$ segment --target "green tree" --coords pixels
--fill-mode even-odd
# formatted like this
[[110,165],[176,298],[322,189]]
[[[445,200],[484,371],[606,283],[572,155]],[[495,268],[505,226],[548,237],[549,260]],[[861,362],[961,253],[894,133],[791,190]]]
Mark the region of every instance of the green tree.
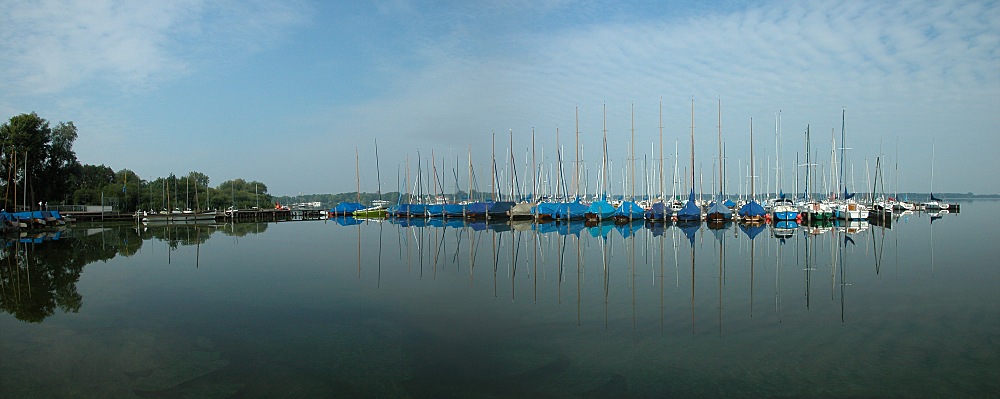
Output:
[[66,202],[72,192],[73,176],[79,171],[80,165],[72,148],[73,144],[78,137],[77,130],[73,122],[60,122],[50,132],[49,137],[48,156],[44,159],[39,172],[39,181],[46,183],[35,186],[40,199]]
[[112,168],[102,164],[98,166],[94,165],[83,165],[78,168],[78,172],[75,179],[75,188],[73,194],[72,201],[77,204],[100,204],[102,199],[102,190],[114,182],[116,178],[115,173]]
[[19,207],[24,207],[25,197],[29,204],[34,203],[35,197],[31,189],[31,185],[41,170],[48,153],[48,148],[51,130],[47,121],[33,112],[29,114],[21,114],[13,117],[6,123],[0,126],[0,139],[3,149],[0,161],[1,171],[5,179],[4,209],[13,209],[20,200]]
[[0,139],[3,149],[0,159],[0,172],[3,176],[4,196],[4,207],[12,210],[16,202],[21,207],[29,207],[37,202],[66,201],[70,196],[75,177],[79,170],[79,165],[72,147],[78,135],[75,125],[71,122],[60,122],[54,129],[49,127],[50,123],[33,112],[14,116],[0,127]]
[[[220,202],[226,207],[235,206],[236,208],[243,209],[256,207],[265,208],[271,208],[273,204],[273,199],[271,195],[267,193],[267,186],[263,183],[255,181],[249,182],[243,179],[234,179],[222,183],[217,187],[218,196],[222,198]],[[213,203],[216,203],[216,196],[213,194]]]

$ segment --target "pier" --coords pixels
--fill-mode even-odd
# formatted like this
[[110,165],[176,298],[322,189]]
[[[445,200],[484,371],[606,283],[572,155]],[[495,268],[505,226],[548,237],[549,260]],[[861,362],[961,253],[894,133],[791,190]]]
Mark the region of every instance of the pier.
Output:
[[[326,211],[321,209],[243,209],[232,211],[219,211],[215,221],[242,222],[271,222],[321,219],[326,218]],[[80,222],[113,221],[135,221],[136,214],[128,212],[100,212],[71,211],[62,213],[64,216]]]

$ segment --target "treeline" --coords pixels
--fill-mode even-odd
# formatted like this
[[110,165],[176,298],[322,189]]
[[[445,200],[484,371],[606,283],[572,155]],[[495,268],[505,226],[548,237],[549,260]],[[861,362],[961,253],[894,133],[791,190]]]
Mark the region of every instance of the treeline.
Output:
[[98,204],[111,205],[123,211],[130,212],[137,210],[186,210],[225,209],[229,207],[244,209],[257,207],[270,208],[274,206],[273,198],[268,192],[267,185],[261,182],[241,179],[229,180],[211,188],[209,177],[202,173],[193,171],[184,176],[170,175],[149,180],[143,179],[130,170],[124,169],[116,172],[106,166],[83,165],[81,174],[87,183],[80,186],[73,194],[72,204]]
[[274,205],[265,183],[240,179],[229,180],[211,188],[208,175],[193,171],[184,176],[174,175],[145,179],[128,169],[114,170],[110,166],[80,164],[72,147],[78,136],[77,127],[71,122],[60,122],[53,126],[33,112],[14,116],[0,127],[0,187],[3,191],[3,210],[31,210],[62,205],[110,205],[121,211],[177,209],[222,209],[232,206],[243,209],[254,207],[269,208]]
[[[294,196],[275,196],[274,200],[282,204],[291,204],[315,202],[319,202],[323,208],[331,208],[342,202],[359,202],[365,205],[370,205],[374,200],[381,199],[393,204],[399,203],[400,192],[380,193],[382,194],[361,192],[360,195],[356,192],[345,192],[347,193],[329,194],[305,194]],[[465,191],[460,191],[454,195],[450,193],[445,195],[447,201],[462,201],[470,198]],[[491,198],[491,194],[487,192],[474,191],[471,197],[474,200],[482,200]],[[403,192],[403,202],[409,201],[410,196]],[[425,200],[433,199],[434,195],[426,195],[422,197]],[[412,201],[420,201],[415,194]]]
[[[934,196],[946,200],[961,200],[984,199],[1000,199],[1000,194],[977,194],[970,192],[965,193],[934,193]],[[930,200],[930,193],[904,193],[892,194],[899,199],[904,199],[912,201],[926,201]]]

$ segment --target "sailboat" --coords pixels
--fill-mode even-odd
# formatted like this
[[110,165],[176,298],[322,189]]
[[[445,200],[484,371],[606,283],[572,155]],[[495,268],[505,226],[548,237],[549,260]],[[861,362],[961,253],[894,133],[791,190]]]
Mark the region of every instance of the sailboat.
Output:
[[505,219],[510,220],[509,212],[515,204],[513,201],[502,201],[502,194],[497,192],[497,184],[496,180],[497,174],[497,169],[495,155],[495,143],[492,150],[491,172],[491,189],[492,195],[490,200],[486,201],[480,201],[469,204],[466,208],[466,218],[473,219],[485,219],[487,222],[491,220],[501,220]]
[[[589,208],[588,205],[583,204],[579,195],[579,188],[580,184],[579,179],[579,154],[580,153],[578,115],[577,117],[576,127],[575,160],[573,170],[573,186],[574,192],[572,195],[573,201],[564,201],[557,204],[552,215],[554,219],[566,221],[571,220],[585,220],[585,214]],[[569,199],[570,195],[566,185],[564,183],[564,198]],[[562,177],[562,164],[560,161],[560,177]]]
[[826,203],[812,199],[812,191],[815,190],[813,182],[810,177],[816,175],[813,171],[814,164],[812,163],[811,136],[810,125],[807,125],[806,136],[806,145],[805,184],[804,196],[806,201],[800,204],[799,210],[804,219],[811,221],[822,221],[831,219],[833,214],[831,209]]
[[[509,212],[511,220],[529,220],[533,218],[532,210],[533,204],[530,200],[531,194],[529,194],[527,199],[523,196],[521,196]],[[510,149],[511,147],[510,159],[512,167],[515,163],[513,152],[512,129],[510,141],[511,139]],[[511,181],[512,186],[516,184],[516,175],[512,172]],[[534,130],[532,130],[532,151],[534,148]],[[532,161],[532,167],[527,170],[534,170],[534,161]],[[533,195],[535,190],[531,190]]]
[[[218,215],[217,211],[178,211],[180,210],[168,211],[165,210],[160,212],[147,212],[137,213],[141,218],[141,222],[145,224],[174,223],[187,223],[210,222],[215,221]],[[32,212],[40,217],[42,212]],[[169,203],[169,189],[167,192]],[[201,208],[197,204],[196,208]],[[197,188],[196,190],[196,198],[197,196]]]
[[631,169],[631,191],[630,199],[621,201],[622,202],[615,211],[613,215],[615,222],[620,224],[625,223],[629,223],[637,219],[642,220],[645,214],[645,210],[635,202],[635,151],[634,106],[632,107],[631,150],[631,157],[630,161]]
[[842,129],[841,152],[840,175],[839,180],[843,195],[843,199],[835,205],[834,212],[836,219],[851,220],[867,220],[869,215],[869,211],[866,206],[857,202],[853,199],[854,194],[848,193],[847,186],[844,177],[844,154],[847,149],[845,137],[845,116],[846,112],[842,110]]
[[946,203],[942,202],[941,198],[936,198],[933,193],[934,170],[936,150],[936,146],[932,141],[932,152],[930,194],[930,200],[924,203],[924,209],[928,211],[937,211],[944,210],[948,209],[950,205]]
[[[367,218],[384,218],[387,216],[386,203],[381,197],[380,182],[380,176],[377,147],[377,139],[375,139],[375,154],[376,160],[377,182],[378,185],[377,190],[378,199],[372,202],[372,206],[367,208],[357,210],[353,212],[354,217]],[[357,189],[360,191],[359,167],[357,167]],[[356,151],[356,162],[359,161],[357,157],[357,148]]]
[[665,191],[663,153],[663,129],[662,104],[661,98],[659,109],[659,166],[658,170],[659,178],[659,197],[657,201],[653,202],[645,212],[645,218],[650,221],[657,222],[665,222],[669,220],[672,211],[666,201]]
[[776,117],[776,126],[775,130],[776,136],[776,154],[775,158],[776,164],[776,186],[779,186],[778,195],[772,203],[771,209],[774,220],[779,221],[796,221],[799,215],[799,211],[790,198],[787,198],[780,187],[783,182],[780,159],[780,154],[781,150],[780,143],[780,110]]
[[751,182],[750,201],[739,208],[738,213],[741,223],[750,224],[756,224],[764,221],[765,211],[763,207],[755,200],[754,150],[753,152],[752,117],[750,120],[750,178]]
[[721,98],[719,101],[718,135],[719,155],[719,194],[710,206],[706,214],[706,219],[710,222],[723,222],[732,220],[733,216],[732,212],[723,202],[724,195],[723,182],[723,164],[721,132]]
[[691,115],[691,188],[689,198],[688,200],[680,210],[676,212],[675,216],[678,221],[701,221],[701,210],[695,199],[694,191],[695,181],[694,144],[694,104],[692,98]]
[[601,192],[600,199],[592,202],[585,213],[585,219],[589,221],[595,221],[599,222],[613,217],[616,208],[607,201],[607,178],[608,170],[607,147],[606,110],[606,104],[604,110],[603,141],[603,147],[602,166],[600,179],[601,183]]

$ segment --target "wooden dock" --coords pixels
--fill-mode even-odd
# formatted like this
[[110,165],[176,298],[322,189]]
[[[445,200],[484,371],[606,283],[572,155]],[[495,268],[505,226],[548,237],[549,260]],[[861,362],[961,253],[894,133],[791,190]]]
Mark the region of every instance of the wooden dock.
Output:
[[[326,218],[326,211],[321,209],[248,209],[229,212],[219,211],[216,221],[239,222],[272,222],[306,220],[321,219]],[[135,213],[117,212],[60,212],[65,216],[71,217],[77,221],[86,222],[113,221],[135,221]]]

